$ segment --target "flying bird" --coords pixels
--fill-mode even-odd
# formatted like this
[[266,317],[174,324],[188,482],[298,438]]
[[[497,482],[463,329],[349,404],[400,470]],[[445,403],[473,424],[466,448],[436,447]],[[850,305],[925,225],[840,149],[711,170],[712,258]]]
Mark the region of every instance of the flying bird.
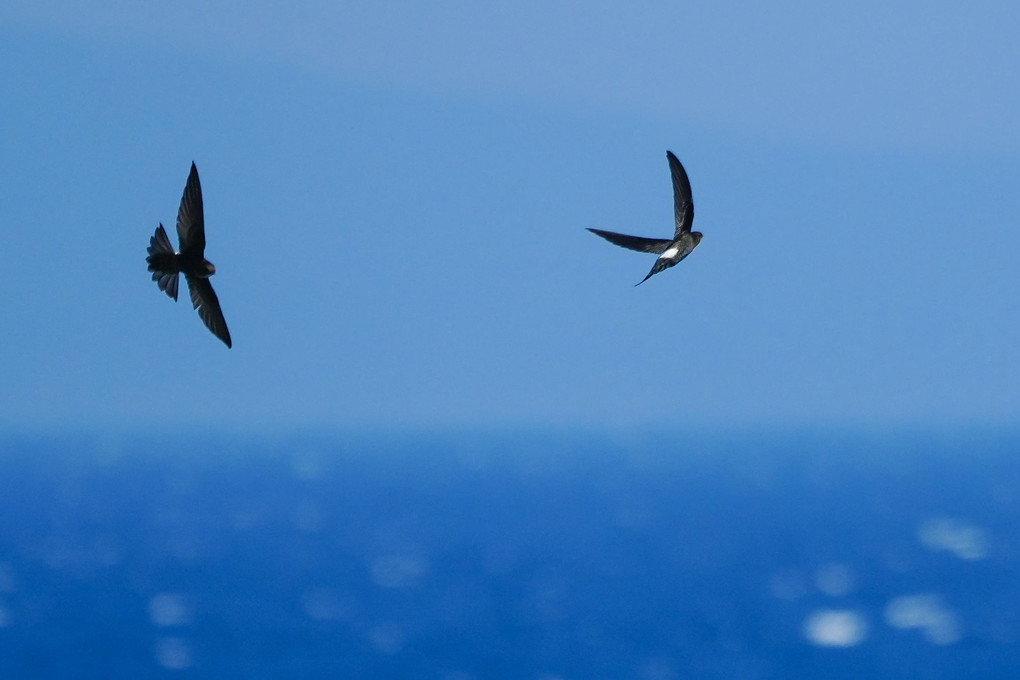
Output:
[[180,205],[176,225],[180,251],[175,252],[161,222],[150,240],[147,259],[148,269],[159,288],[176,302],[178,298],[179,273],[183,273],[188,285],[192,302],[200,317],[210,331],[230,348],[232,345],[230,335],[218,299],[208,278],[216,272],[215,266],[204,257],[206,242],[205,236],[202,195],[197,169],[193,161]]
[[657,253],[659,256],[648,274],[635,286],[642,283],[652,276],[680,262],[694,250],[703,238],[701,232],[691,232],[694,215],[691,186],[683,166],[674,154],[667,150],[666,154],[670,165],[674,197],[675,221],[675,233],[673,239],[657,239],[633,236],[591,228],[588,230],[618,246],[642,252]]

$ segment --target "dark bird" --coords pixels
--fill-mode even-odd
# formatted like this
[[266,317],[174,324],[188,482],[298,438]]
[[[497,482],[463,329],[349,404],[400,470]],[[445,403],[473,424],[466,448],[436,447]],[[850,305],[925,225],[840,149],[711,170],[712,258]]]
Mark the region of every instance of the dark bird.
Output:
[[230,335],[217,297],[208,278],[216,272],[215,266],[203,257],[206,244],[205,236],[202,193],[196,166],[193,162],[180,205],[176,225],[180,251],[175,253],[161,222],[150,240],[147,259],[148,268],[160,289],[177,302],[179,273],[183,273],[187,282],[194,308],[198,310],[199,316],[212,333],[226,344],[228,348],[232,346]]
[[691,186],[686,173],[681,163],[671,151],[666,152],[670,167],[673,187],[675,216],[675,233],[672,240],[639,237],[591,228],[587,229],[618,246],[642,252],[656,253],[660,255],[649,272],[636,286],[642,283],[652,276],[680,262],[694,250],[703,238],[701,232],[691,232],[694,215]]

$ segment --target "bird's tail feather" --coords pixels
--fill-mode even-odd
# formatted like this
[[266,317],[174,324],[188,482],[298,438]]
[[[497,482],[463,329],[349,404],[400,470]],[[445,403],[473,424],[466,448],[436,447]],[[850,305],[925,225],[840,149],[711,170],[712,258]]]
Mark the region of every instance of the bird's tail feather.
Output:
[[660,258],[661,259],[657,259],[653,266],[647,275],[639,282],[635,286],[635,287],[640,285],[656,274],[670,266],[670,264],[666,264],[664,260]]
[[173,255],[175,252],[162,224],[160,223],[154,234],[150,239],[150,245],[147,250],[150,256],[155,256],[159,254],[168,254]]
[[159,289],[166,292],[168,296],[176,301],[178,297],[179,278],[176,266],[176,254],[161,223],[150,240],[150,245],[146,251],[150,254],[147,258],[148,269],[152,274],[152,279],[157,282]]
[[177,301],[178,297],[179,276],[177,272],[158,271],[154,271],[152,276],[153,280],[157,282],[159,289],[165,291],[169,297]]

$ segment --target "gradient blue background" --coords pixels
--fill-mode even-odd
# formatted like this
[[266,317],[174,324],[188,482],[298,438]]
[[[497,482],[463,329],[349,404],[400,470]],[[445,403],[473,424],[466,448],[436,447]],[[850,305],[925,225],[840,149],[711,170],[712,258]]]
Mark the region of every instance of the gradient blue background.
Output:
[[[1016,678],[1020,648],[1020,430],[1018,274],[1020,8],[1012,3],[820,3],[298,2],[12,2],[0,4],[0,669],[2,678],[309,677],[556,680],[722,678]],[[172,305],[145,272],[145,247],[158,222],[172,227],[191,160],[202,174],[209,257],[235,347],[229,351],[204,328],[186,300]],[[688,166],[703,242],[690,259],[636,289],[652,258],[615,247],[584,231],[588,226],[659,237],[673,230],[667,147]]]
[[[808,2],[746,3],[329,3],[105,3],[7,1],[0,10],[0,198],[3,208],[0,424],[17,427],[192,425],[252,428],[722,425],[956,425],[1009,423],[1020,411],[1018,230],[1020,163],[1018,8],[1012,3],[863,2],[840,8]],[[145,273],[145,246],[158,221],[172,226],[190,162],[197,161],[204,188],[209,260],[236,347],[229,352],[205,330],[186,301],[172,306]],[[611,246],[583,230],[589,226],[660,237],[673,230],[666,148],[688,166],[703,243],[691,259],[635,289],[651,258]]]

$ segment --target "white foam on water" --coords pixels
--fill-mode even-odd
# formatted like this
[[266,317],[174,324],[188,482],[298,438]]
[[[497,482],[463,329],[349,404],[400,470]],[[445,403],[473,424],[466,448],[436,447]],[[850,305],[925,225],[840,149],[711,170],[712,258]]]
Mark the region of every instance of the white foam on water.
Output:
[[186,626],[192,622],[191,608],[185,596],[177,593],[164,592],[157,594],[150,599],[148,610],[151,623],[158,627]]
[[956,614],[946,607],[939,596],[932,594],[920,594],[892,598],[884,609],[885,622],[891,627],[903,630],[919,629],[928,642],[938,645],[948,645],[957,643],[962,637],[960,622]]
[[864,617],[859,613],[853,610],[819,609],[812,613],[804,623],[803,632],[806,638],[813,644],[824,647],[837,647],[842,648],[856,646],[866,639],[868,632],[868,624]]
[[922,523],[918,530],[918,539],[923,545],[932,550],[939,551],[947,551],[962,559],[969,560],[980,560],[988,557],[989,539],[988,532],[983,528],[955,518],[938,517],[929,519]]
[[846,564],[832,563],[821,567],[815,571],[815,584],[819,591],[829,596],[836,597],[844,596],[852,592],[856,586],[856,579],[854,573]]
[[157,640],[155,654],[157,663],[163,667],[172,670],[183,670],[191,667],[194,661],[190,643],[185,639],[177,637],[163,637]]

